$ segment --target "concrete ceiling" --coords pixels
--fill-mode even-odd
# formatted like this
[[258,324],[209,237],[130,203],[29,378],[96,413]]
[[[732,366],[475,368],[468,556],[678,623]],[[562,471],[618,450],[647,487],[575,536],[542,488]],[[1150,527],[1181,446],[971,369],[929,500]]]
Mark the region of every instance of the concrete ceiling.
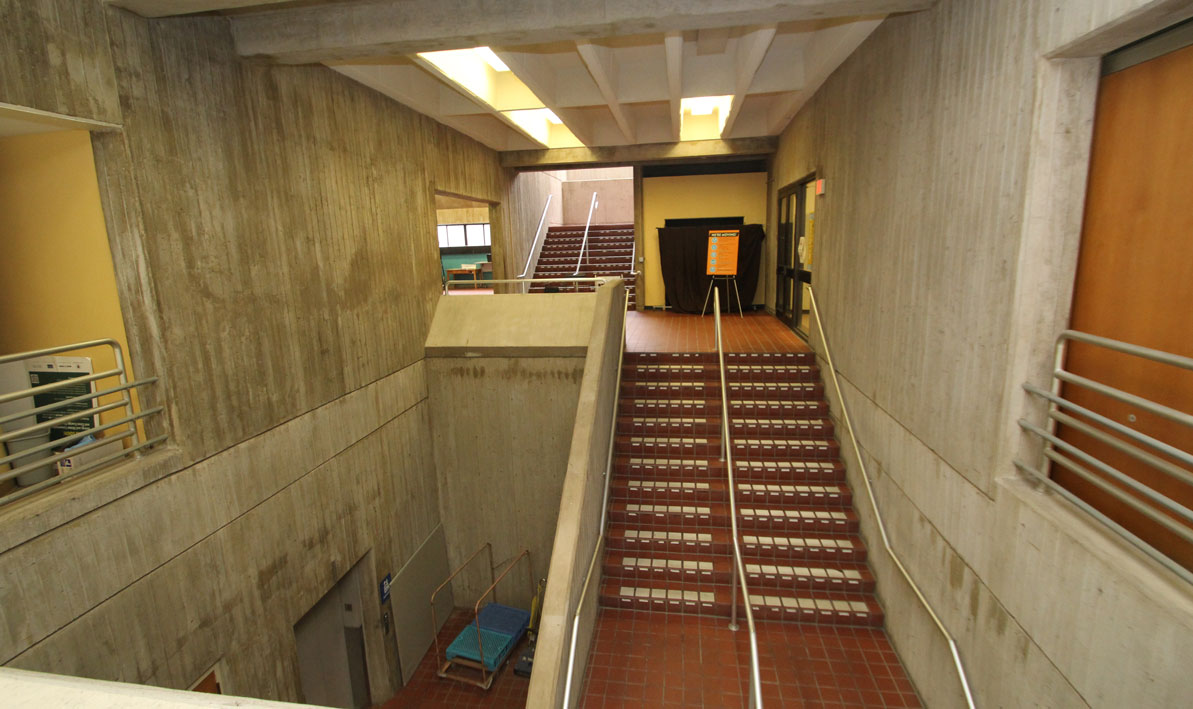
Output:
[[830,74],[890,13],[926,9],[932,0],[453,0],[108,0],[115,4],[150,17],[217,11],[228,13],[238,52],[244,57],[281,63],[322,63],[499,151],[544,149],[544,138],[526,130],[485,100],[453,82],[418,53],[488,46],[533,93],[534,104],[550,109],[585,147],[605,147],[679,142],[682,118],[681,99],[708,96],[732,96],[720,115],[723,127],[721,141],[777,135]]

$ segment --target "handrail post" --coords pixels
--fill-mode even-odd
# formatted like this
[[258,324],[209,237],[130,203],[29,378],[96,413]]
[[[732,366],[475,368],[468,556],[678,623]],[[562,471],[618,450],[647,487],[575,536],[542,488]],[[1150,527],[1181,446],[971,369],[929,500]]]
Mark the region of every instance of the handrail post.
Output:
[[597,192],[593,191],[592,195],[581,248],[577,261],[576,268],[573,275],[578,275],[580,272],[581,264],[586,254],[590,228],[593,212],[598,203],[597,196]]

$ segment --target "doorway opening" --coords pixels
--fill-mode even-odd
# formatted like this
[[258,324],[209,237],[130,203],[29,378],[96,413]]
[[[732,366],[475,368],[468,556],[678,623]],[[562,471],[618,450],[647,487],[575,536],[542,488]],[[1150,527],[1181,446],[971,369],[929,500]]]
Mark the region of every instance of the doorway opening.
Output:
[[371,705],[365,646],[361,578],[362,563],[358,563],[307,612],[294,626],[298,657],[299,676],[303,699],[307,703],[349,709],[362,709]]
[[785,187],[779,192],[775,311],[777,317],[802,336],[807,337],[809,333],[810,301],[807,291],[812,282],[815,241],[816,178],[814,173]]
[[493,280],[490,203],[461,196],[437,192],[435,196],[436,218],[442,282],[448,295],[471,294],[489,294],[493,292],[492,285],[484,282]]

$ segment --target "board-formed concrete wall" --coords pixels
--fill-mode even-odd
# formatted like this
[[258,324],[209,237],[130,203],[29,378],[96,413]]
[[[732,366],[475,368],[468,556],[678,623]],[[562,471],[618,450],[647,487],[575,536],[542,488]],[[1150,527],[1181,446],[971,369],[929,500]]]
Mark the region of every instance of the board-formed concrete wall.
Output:
[[[930,11],[890,18],[838,69],[785,131],[774,162],[771,225],[779,189],[814,172],[826,180],[826,195],[817,202],[818,265],[815,284],[844,392],[894,545],[957,638],[980,706],[1173,706],[1185,703],[1193,687],[1193,592],[1062,501],[1033,489],[1019,477],[1012,460],[1034,454],[1018,435],[1017,418],[1038,415],[1018,388],[1026,378],[1044,382],[1054,336],[1065,325],[1076,254],[1100,55],[1193,13],[1187,3],[1130,0],[1002,2],[942,0]],[[858,504],[893,639],[929,706],[960,706],[962,701],[947,648],[881,548],[872,514],[862,496]],[[849,460],[851,484],[862,494],[857,461]]]
[[440,191],[498,203],[492,228],[495,263],[528,249],[506,237],[532,230],[506,211],[510,177],[489,149],[321,66],[273,67],[243,62],[233,51],[225,18],[211,16],[149,21],[94,0],[35,0],[0,4],[0,101],[112,124],[115,129],[93,134],[97,168],[130,348],[139,375],[163,378],[146,400],[167,405],[170,445],[134,464],[92,475],[0,510],[0,663],[22,668],[185,688],[218,662],[225,692],[269,698],[300,700],[293,624],[354,565],[363,562],[365,635],[373,700],[384,701],[399,683],[393,638],[383,634],[377,581],[402,566],[441,522],[430,431],[423,347],[440,286],[433,195]]

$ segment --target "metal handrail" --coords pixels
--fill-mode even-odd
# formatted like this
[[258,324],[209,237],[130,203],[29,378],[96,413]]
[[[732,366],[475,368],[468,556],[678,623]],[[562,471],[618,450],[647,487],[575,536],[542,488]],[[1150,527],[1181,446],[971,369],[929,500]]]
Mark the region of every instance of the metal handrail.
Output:
[[[1193,372],[1193,358],[1073,330],[1064,330],[1056,339],[1050,392],[1026,382],[1023,386],[1025,391],[1048,402],[1047,429],[1023,418],[1018,421],[1021,430],[1039,437],[1044,443],[1043,456],[1053,464],[1061,466],[1187,542],[1193,542],[1193,528],[1179,520],[1193,521],[1193,510],[1059,437],[1057,430],[1058,423],[1080,432],[1187,485],[1193,484],[1193,472],[1149,452],[1141,446],[1157,451],[1187,466],[1193,466],[1193,454],[1130,428],[1062,397],[1062,386],[1067,384],[1083,388],[1193,429],[1193,415],[1166,406],[1065,370],[1068,342],[1077,341]],[[1020,460],[1014,460],[1016,468],[1065,498],[1123,537],[1153,559],[1189,583],[1193,583],[1193,572],[1182,565],[1053,480],[1047,470],[1041,470]],[[1062,407],[1123,436],[1119,438],[1061,411]],[[1129,494],[1123,487],[1133,490],[1138,496]]]
[[607,518],[608,502],[615,444],[617,418],[626,341],[626,316],[628,312],[629,295],[627,290],[624,301],[620,350],[619,350],[617,374],[613,400],[613,410],[607,459],[604,475],[605,479],[597,541],[588,568],[574,616],[569,650],[567,670],[565,677],[564,702],[565,707],[569,706],[574,672],[575,657],[580,618],[601,550],[601,540],[604,536]]
[[[598,287],[616,278],[616,276],[598,276],[596,277],[574,277],[552,278],[506,279],[487,280],[483,281],[486,285],[491,284],[526,284],[527,286],[538,283],[565,283],[577,286],[588,283]],[[445,295],[454,284],[476,286],[474,281],[447,281],[443,286]]]
[[[131,439],[131,444],[118,451],[58,472],[47,479],[34,482],[0,496],[0,505],[12,502],[67,479],[95,470],[120,458],[129,457],[166,440],[165,434],[146,440],[138,427],[140,422],[165,411],[161,406],[138,412],[134,410],[131,394],[134,389],[158,383],[156,376],[130,382],[121,344],[111,337],[0,356],[0,365],[99,347],[110,347],[116,367],[112,369],[4,393],[0,397],[0,404],[29,399],[35,404],[34,396],[113,378],[119,380],[117,385],[16,411],[0,417],[0,425],[32,417],[34,422],[21,428],[0,433],[0,444],[34,434],[45,435],[56,426],[120,409],[124,409],[124,416],[115,421],[94,425],[90,428],[22,449],[0,457],[0,464],[11,468],[0,474],[0,483],[9,481],[110,444]],[[78,444],[93,434],[106,432],[125,426],[126,431],[101,437],[93,442]],[[86,408],[50,418],[44,416],[50,412],[87,403]],[[119,394],[119,400],[101,405],[100,398]],[[22,464],[16,462],[46,452],[50,454]],[[74,443],[75,447],[55,453],[51,450]]]
[[[430,605],[436,662],[440,656],[438,625],[435,609],[435,599],[438,593],[446,586],[483,551],[488,551],[491,588],[496,585],[492,547],[491,542],[486,542],[474,552],[458,567],[432,593],[430,599]],[[478,639],[479,657],[483,658],[483,647],[480,642],[479,629],[479,623],[477,623],[478,631]],[[483,661],[481,671],[484,680]],[[443,669],[438,672],[442,676]]]
[[848,411],[847,405],[842,393],[813,288],[809,284],[807,287],[811,309],[824,349],[824,356],[840,407],[842,419],[848,432],[852,448],[859,465],[860,471],[881,537],[884,549],[948,643],[955,667],[964,692],[967,705],[970,709],[976,709],[966,672],[963,666],[955,640],[911,576],[891,545],[882,516],[877,503],[866,467]]
[[581,263],[586,254],[592,215],[598,203],[596,190],[592,195],[581,248],[573,275],[579,275],[581,268]]
[[525,278],[530,271],[532,262],[537,252],[536,246],[538,246],[539,241],[539,237],[542,232],[543,226],[547,217],[549,207],[553,195],[548,194],[543,209],[528,256],[527,261],[522,273],[517,277],[520,279]]
[[730,509],[731,536],[733,545],[734,568],[738,584],[731,584],[732,592],[730,630],[738,631],[737,614],[737,590],[739,584],[743,598],[749,636],[751,663],[750,700],[748,707],[762,709],[762,699],[757,634],[740,546],[735,498],[735,485],[730,438],[729,413],[719,302],[719,288],[715,288],[714,305],[714,321],[721,389],[722,417],[722,457],[726,463]]

